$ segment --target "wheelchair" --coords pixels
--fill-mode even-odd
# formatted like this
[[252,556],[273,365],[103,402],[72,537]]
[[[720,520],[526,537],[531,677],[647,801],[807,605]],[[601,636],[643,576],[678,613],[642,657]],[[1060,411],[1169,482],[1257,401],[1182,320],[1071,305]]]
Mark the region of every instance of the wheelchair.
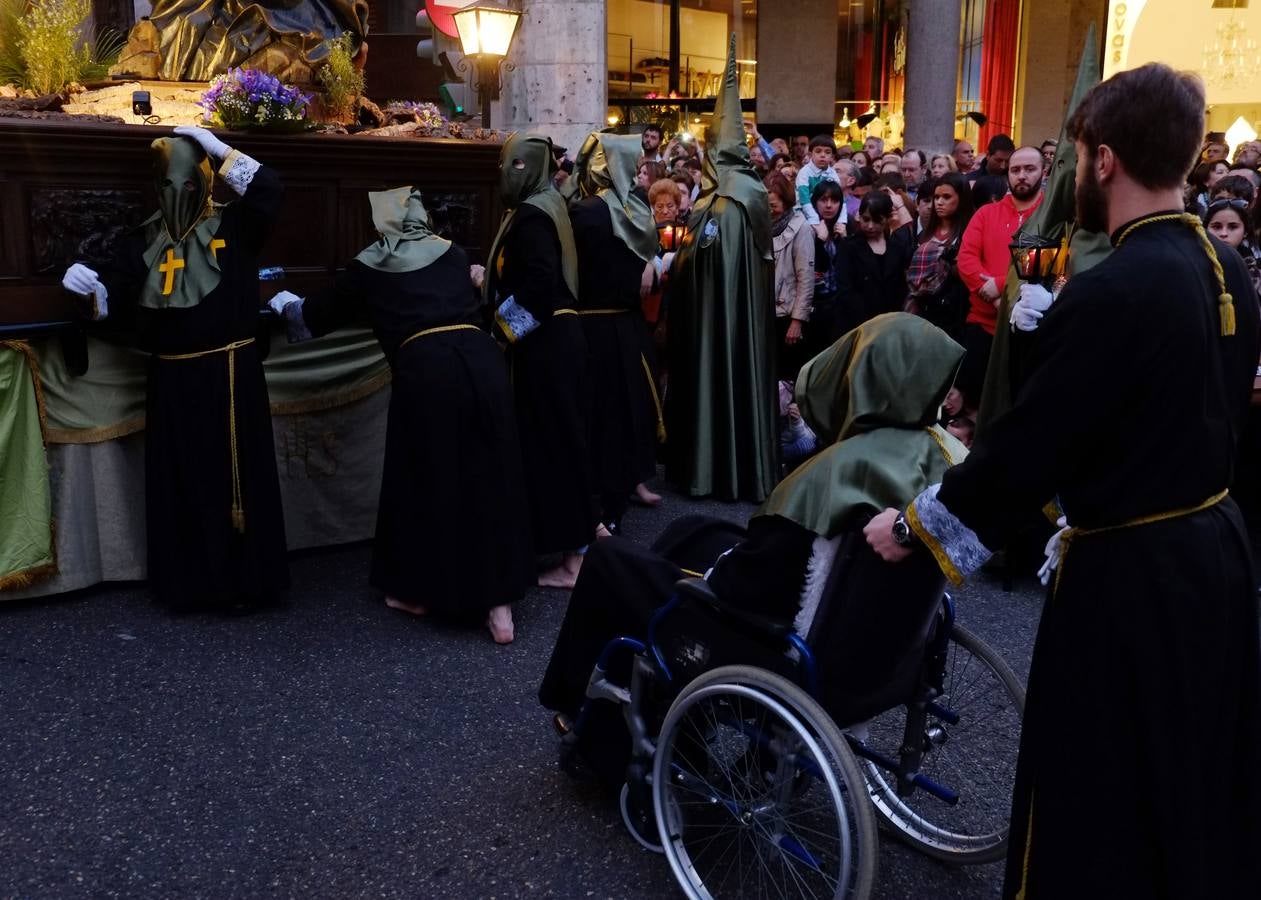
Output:
[[[561,741],[561,768],[576,772],[585,730],[602,705],[615,704],[631,738],[619,803],[623,822],[642,847],[664,854],[686,897],[786,896],[866,898],[877,871],[878,819],[894,836],[934,858],[956,865],[990,862],[1004,856],[1024,695],[1022,684],[997,653],[956,622],[954,602],[931,558],[890,566],[876,558],[859,533],[841,540],[809,632],[725,604],[700,578],[679,581],[669,602],[655,611],[644,638],[620,636],[608,643],[591,673],[583,706]],[[608,674],[619,654],[630,654],[629,683],[620,684]]]

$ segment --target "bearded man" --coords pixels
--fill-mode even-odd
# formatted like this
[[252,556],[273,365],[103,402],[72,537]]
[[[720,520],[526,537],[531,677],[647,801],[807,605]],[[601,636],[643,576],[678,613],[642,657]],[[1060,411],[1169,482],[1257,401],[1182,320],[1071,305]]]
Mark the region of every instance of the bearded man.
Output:
[[1241,259],[1183,212],[1181,188],[1198,154],[1204,123],[1204,89],[1197,78],[1155,63],[1115,76],[1089,91],[1069,122],[1077,156],[1077,223],[1082,229],[1109,233],[1115,251],[1092,269],[1075,275],[1042,320],[1027,379],[1015,405],[980,435],[968,458],[901,510],[887,509],[865,528],[869,544],[889,562],[928,552],[955,583],[973,572],[1041,507],[1057,499],[1068,524],[1048,548],[1054,576],[1034,647],[1020,750],[1004,896],[1034,899],[1070,897],[1213,898],[1236,895],[1261,881],[1261,772],[1255,763],[1261,740],[1261,662],[1258,658],[1258,610],[1243,521],[1228,491],[1258,355],[1258,307]]

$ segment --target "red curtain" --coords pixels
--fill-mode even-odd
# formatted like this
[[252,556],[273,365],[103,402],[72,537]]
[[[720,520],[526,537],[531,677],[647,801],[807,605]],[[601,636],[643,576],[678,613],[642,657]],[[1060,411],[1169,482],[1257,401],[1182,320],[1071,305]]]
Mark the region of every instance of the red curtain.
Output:
[[990,118],[987,125],[980,129],[977,150],[979,156],[991,137],[1000,133],[1011,135],[1013,130],[1015,79],[1018,51],[1020,10],[1020,0],[988,0],[986,6],[982,50],[981,110]]

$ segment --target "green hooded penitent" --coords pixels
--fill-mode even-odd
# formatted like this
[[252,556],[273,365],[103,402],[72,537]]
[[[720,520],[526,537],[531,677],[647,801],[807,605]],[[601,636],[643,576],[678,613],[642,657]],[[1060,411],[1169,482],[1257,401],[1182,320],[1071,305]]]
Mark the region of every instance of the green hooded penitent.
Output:
[[578,296],[578,264],[571,223],[565,201],[554,187],[551,179],[556,167],[551,139],[541,135],[514,132],[505,143],[500,158],[500,195],[506,211],[487,257],[486,276],[483,287],[483,297],[488,301],[494,300],[498,276],[497,260],[518,208],[523,205],[534,206],[548,216],[555,227],[560,242],[562,273],[567,286],[574,297]]
[[204,152],[195,141],[181,137],[155,139],[151,145],[154,156],[154,174],[160,210],[142,224],[146,249],[142,257],[149,271],[140,293],[139,306],[155,309],[183,309],[196,306],[218,286],[221,276],[217,253],[222,244],[215,239],[221,223],[218,205],[212,201],[213,171]]
[[904,313],[888,313],[872,319],[848,333],[801,368],[794,392],[803,417],[825,448],[780,483],[756,515],[778,515],[828,539],[887,508],[904,506],[923,489],[940,481],[946,470],[966,457],[966,447],[936,424],[939,408],[954,378],[965,351],[934,324]]
[[[1074,143],[1067,137],[1067,124],[1085,94],[1100,81],[1096,30],[1093,22],[1089,27],[1080,59],[1076,82],[1068,106],[1043,200],[1018,233],[1039,235],[1062,241],[1068,236],[1069,257],[1066,274],[1085,271],[1102,261],[1112,251],[1108,235],[1072,229],[1075,216],[1075,171],[1077,160]],[[1008,410],[1014,401],[1012,390],[1012,336],[1009,322],[1012,306],[1018,298],[1021,281],[1017,276],[1013,265],[1009,270],[998,314],[998,325],[988,364],[977,425],[978,435],[997,417]]]
[[733,34],[731,40],[724,84],[716,102],[703,165],[701,194],[688,224],[689,232],[673,266],[669,291],[669,388],[666,415],[670,443],[666,477],[691,495],[757,501],[767,498],[777,479],[776,402],[773,352],[773,256],[767,191],[749,161],[742,122]]
[[576,158],[573,175],[562,188],[562,195],[571,203],[583,198],[598,196],[609,206],[614,234],[644,261],[651,260],[657,252],[659,241],[652,212],[643,197],[635,193],[637,166],[642,150],[641,140],[633,135],[619,135],[594,132],[586,138]]
[[377,241],[360,252],[355,258],[368,267],[386,272],[399,273],[415,271],[431,264],[448,251],[452,243],[433,234],[428,212],[424,207],[420,191],[412,187],[401,187],[390,190],[369,193],[373,223],[380,236]]

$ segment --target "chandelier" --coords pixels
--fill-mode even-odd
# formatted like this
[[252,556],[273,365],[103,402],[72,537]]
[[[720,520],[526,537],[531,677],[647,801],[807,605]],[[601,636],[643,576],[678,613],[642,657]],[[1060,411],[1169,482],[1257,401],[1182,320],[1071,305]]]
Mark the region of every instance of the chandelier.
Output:
[[1235,21],[1233,15],[1229,21],[1219,24],[1216,28],[1216,40],[1211,44],[1206,44],[1203,49],[1201,70],[1207,83],[1212,86],[1228,89],[1244,85],[1253,81],[1261,70],[1261,53],[1255,40],[1247,36],[1246,25]]

